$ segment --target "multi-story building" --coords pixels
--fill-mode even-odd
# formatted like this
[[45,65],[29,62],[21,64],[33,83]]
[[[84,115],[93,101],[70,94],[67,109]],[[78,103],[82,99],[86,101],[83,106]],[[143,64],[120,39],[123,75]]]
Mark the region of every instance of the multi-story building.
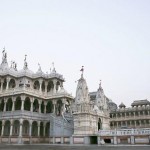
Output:
[[126,107],[123,103],[120,104],[118,109],[114,110],[113,109],[110,113],[110,126],[112,129],[125,128],[150,128],[150,102],[146,99],[144,100],[138,100],[134,101],[131,105],[131,107],[127,108]]

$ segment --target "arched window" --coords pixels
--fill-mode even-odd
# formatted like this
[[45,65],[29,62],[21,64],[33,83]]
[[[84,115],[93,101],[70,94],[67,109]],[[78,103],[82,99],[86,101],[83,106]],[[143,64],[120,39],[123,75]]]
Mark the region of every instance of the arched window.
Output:
[[12,111],[12,99],[10,97],[7,101],[6,106],[6,111]]
[[48,101],[46,108],[46,113],[52,113],[53,111],[53,106],[52,101]]
[[18,136],[19,135],[20,123],[18,120],[15,120],[13,126],[13,135]]
[[99,117],[98,124],[98,130],[101,130],[102,128],[102,123],[100,118]]
[[15,88],[16,84],[14,79],[11,79],[9,82],[9,88]]
[[33,105],[33,112],[39,112],[39,104],[37,99],[35,99]]
[[50,134],[50,122],[47,122],[46,125],[45,132],[45,136],[48,136],[49,138]]
[[10,134],[10,121],[8,119],[5,123],[4,130],[4,136],[9,136]]
[[29,121],[28,120],[24,120],[23,122],[23,126],[22,133],[23,135],[28,136],[29,134]]
[[24,103],[24,110],[30,111],[31,103],[30,102],[30,98],[28,97],[26,97]]
[[53,90],[54,86],[53,82],[51,81],[49,81],[47,87],[47,92],[49,92]]
[[15,103],[15,110],[21,110],[21,97],[17,97]]
[[33,121],[32,126],[32,136],[38,136],[38,125],[36,121]]

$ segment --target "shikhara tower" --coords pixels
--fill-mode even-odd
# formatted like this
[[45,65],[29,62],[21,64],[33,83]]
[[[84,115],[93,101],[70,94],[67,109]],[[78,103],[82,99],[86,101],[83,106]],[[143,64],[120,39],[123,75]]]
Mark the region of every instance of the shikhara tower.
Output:
[[89,93],[88,88],[86,81],[83,76],[83,72],[82,71],[81,77],[78,81],[76,92],[76,95],[73,109],[74,127],[74,132],[73,136],[76,141],[76,136],[80,136],[82,142],[83,137],[85,137],[88,144],[90,137],[96,135],[99,129],[109,129],[109,112],[106,100],[101,84],[97,92],[95,101],[92,101],[91,102]]

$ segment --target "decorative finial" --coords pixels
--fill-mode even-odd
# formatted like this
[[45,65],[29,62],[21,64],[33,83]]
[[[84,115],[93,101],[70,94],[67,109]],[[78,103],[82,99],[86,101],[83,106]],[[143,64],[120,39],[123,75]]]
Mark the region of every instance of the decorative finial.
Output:
[[81,77],[83,77],[84,67],[83,65],[80,71],[82,72]]
[[27,65],[26,59],[27,55],[25,55],[24,64],[24,69],[25,71],[28,67],[28,63]]
[[38,71],[42,71],[41,68],[40,64],[38,63],[39,68]]
[[26,61],[26,59],[27,55],[25,53],[25,57],[24,61]]
[[101,87],[101,79],[100,82],[99,86]]
[[52,66],[53,68],[52,73],[56,73],[55,67],[54,66],[54,62],[52,62]]
[[54,62],[52,62],[52,66],[54,69]]

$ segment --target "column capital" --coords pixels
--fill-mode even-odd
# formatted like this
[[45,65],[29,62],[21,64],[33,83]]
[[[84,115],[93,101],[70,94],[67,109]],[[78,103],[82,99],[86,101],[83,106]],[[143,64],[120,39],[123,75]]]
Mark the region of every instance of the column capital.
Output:
[[25,101],[26,96],[25,95],[21,95],[21,100],[24,101]]
[[57,101],[58,100],[52,100],[52,104],[55,105],[56,105]]
[[18,120],[20,121],[20,125],[24,124],[23,123],[23,119]]
[[44,101],[44,105],[47,105],[48,102],[46,101]]
[[42,101],[41,99],[38,99],[38,104],[41,105]]
[[43,80],[44,79],[39,78],[41,79],[38,80],[41,85],[43,81]]

